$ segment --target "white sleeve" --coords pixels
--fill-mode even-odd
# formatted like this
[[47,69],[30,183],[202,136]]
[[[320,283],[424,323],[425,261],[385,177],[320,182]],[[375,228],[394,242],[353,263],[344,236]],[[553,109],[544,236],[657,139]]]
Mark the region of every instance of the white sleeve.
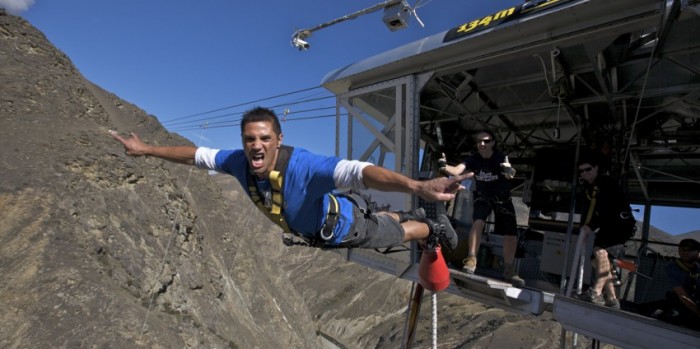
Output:
[[219,151],[219,149],[213,149],[204,147],[200,147],[196,149],[194,165],[198,167],[213,170],[217,170],[215,159],[216,155]]
[[367,189],[368,187],[364,184],[362,172],[364,168],[374,164],[367,162],[363,162],[355,160],[342,160],[336,165],[333,176],[336,187],[340,189],[348,188],[359,189]]

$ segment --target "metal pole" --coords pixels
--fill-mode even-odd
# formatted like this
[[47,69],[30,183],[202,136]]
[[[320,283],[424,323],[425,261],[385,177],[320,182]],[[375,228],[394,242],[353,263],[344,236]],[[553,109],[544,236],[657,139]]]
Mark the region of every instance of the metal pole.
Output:
[[404,329],[404,340],[401,347],[403,349],[410,349],[412,346],[415,334],[415,328],[420,311],[421,303],[424,290],[423,286],[418,283],[414,283],[413,294],[412,299],[409,304],[409,311],[407,317],[406,325]]

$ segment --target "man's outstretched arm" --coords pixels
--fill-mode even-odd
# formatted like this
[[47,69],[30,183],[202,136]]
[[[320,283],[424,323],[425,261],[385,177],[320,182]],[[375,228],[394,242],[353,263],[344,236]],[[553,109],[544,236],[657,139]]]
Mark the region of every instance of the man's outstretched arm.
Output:
[[465,188],[459,183],[464,179],[472,177],[473,173],[466,173],[459,176],[448,178],[444,177],[423,181],[414,180],[396,172],[377,166],[366,166],[362,171],[363,181],[367,187],[383,191],[404,192],[418,195],[424,199],[430,201],[448,201],[454,198],[456,192]]
[[444,153],[442,153],[441,156],[438,161],[439,166],[439,170],[449,175],[456,176],[457,176],[463,173],[466,169],[466,165],[463,163],[454,166],[448,165],[446,161],[446,157]]
[[672,288],[672,290],[676,295],[682,304],[687,308],[699,318],[700,318],[700,309],[696,303],[688,294],[682,285],[678,286]]
[[116,131],[110,130],[112,137],[121,142],[125,149],[127,155],[134,156],[143,156],[147,155],[156,157],[173,162],[192,165],[194,164],[195,155],[197,148],[192,146],[153,146],[144,142],[135,134],[131,132],[131,137],[125,138],[119,135]]

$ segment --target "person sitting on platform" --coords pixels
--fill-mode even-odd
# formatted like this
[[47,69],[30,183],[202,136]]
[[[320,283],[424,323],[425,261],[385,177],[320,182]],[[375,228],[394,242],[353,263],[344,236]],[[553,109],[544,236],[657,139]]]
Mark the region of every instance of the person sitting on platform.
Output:
[[679,243],[678,250],[679,258],[673,263],[668,265],[665,270],[666,274],[666,278],[672,288],[667,294],[667,298],[670,308],[670,313],[667,317],[671,322],[688,327],[700,330],[700,242],[693,239],[684,239]]

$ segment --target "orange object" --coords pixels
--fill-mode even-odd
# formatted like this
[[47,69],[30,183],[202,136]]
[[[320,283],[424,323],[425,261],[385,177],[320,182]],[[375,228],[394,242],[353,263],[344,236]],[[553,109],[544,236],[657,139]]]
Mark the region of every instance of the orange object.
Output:
[[636,267],[635,263],[632,261],[625,260],[619,259],[615,259],[614,262],[617,267],[627,270],[631,272],[635,272],[637,268]]
[[439,246],[432,250],[423,250],[418,270],[419,278],[419,283],[426,289],[432,291],[441,291],[447,288],[450,283],[450,276],[448,268],[441,252],[441,248]]

